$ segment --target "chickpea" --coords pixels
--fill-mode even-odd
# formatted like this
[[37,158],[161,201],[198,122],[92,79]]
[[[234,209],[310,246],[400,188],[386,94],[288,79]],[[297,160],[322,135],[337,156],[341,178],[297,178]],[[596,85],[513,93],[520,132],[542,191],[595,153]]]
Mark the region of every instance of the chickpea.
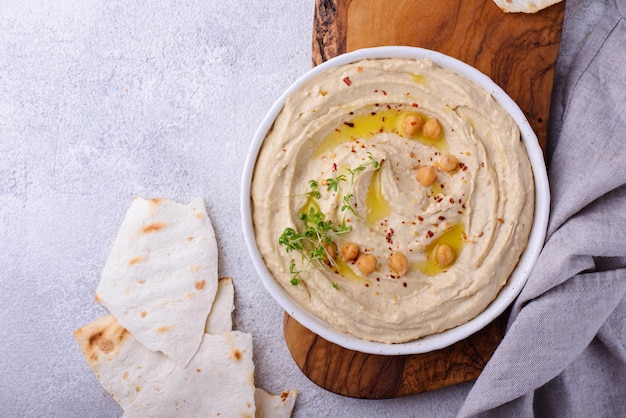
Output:
[[410,136],[419,131],[423,124],[423,120],[419,115],[415,114],[410,114],[405,117],[402,122],[402,128],[405,134]]
[[436,118],[432,118],[427,121],[423,126],[423,132],[424,136],[430,139],[436,139],[440,137],[442,132],[442,129],[440,124]]
[[423,166],[418,169],[416,177],[422,186],[427,187],[433,184],[436,178],[436,174],[435,169],[431,166]]
[[347,242],[342,245],[341,252],[341,258],[345,261],[350,261],[355,260],[359,253],[359,247],[355,244]]
[[458,160],[456,157],[452,156],[443,156],[439,161],[439,167],[443,170],[447,172],[450,172],[456,170],[458,166]]
[[375,256],[371,254],[361,254],[357,259],[356,264],[359,270],[362,274],[366,276],[375,270],[377,261]]
[[402,253],[398,252],[393,254],[390,258],[389,263],[390,268],[400,277],[407,273],[409,266],[408,261]]
[[336,249],[334,244],[330,244],[326,242],[323,242],[322,245],[325,251],[324,252],[324,262],[329,265],[330,260],[335,258],[337,254]]
[[439,244],[435,249],[435,263],[441,267],[445,267],[451,265],[455,258],[454,252],[450,246],[446,244]]

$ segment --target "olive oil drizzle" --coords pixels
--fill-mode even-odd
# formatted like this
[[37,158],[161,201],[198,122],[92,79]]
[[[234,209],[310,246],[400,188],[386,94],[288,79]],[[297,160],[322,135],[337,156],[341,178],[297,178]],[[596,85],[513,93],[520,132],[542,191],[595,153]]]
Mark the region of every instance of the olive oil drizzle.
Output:
[[416,140],[427,146],[431,146],[443,151],[447,151],[449,147],[444,133],[439,138],[433,139],[427,138],[419,132],[409,137],[402,132],[401,123],[405,116],[412,113],[420,115],[425,122],[429,119],[425,114],[417,112],[412,112],[402,109],[393,108],[382,110],[375,110],[375,107],[373,111],[355,116],[339,125],[323,139],[320,142],[313,152],[313,158],[318,158],[334,150],[341,145],[361,139],[369,139],[381,133],[393,133],[411,140]]
[[314,196],[310,194],[307,199],[306,203],[301,208],[299,213],[300,215],[309,213],[309,212],[312,207],[316,211],[320,211],[320,208],[318,204],[315,200]]
[[449,245],[452,249],[455,255],[455,260],[461,252],[464,242],[463,237],[464,227],[462,223],[457,223],[445,231],[425,247],[424,252],[428,258],[424,261],[413,265],[409,269],[413,271],[417,270],[428,276],[433,276],[446,271],[452,266],[440,267],[435,261],[435,252],[438,245],[443,244]]
[[355,271],[344,261],[339,257],[333,260],[333,264],[332,269],[343,278],[351,279],[351,280],[359,282],[368,281],[365,278],[355,273]]
[[420,84],[424,85],[427,84],[427,78],[419,74],[413,73],[410,75],[412,80],[417,83]]
[[374,225],[383,218],[388,217],[391,213],[391,207],[389,203],[385,198],[382,191],[382,180],[381,176],[382,172],[382,166],[381,169],[372,172],[371,178],[366,197],[366,202],[367,212],[365,218],[366,222],[370,225]]

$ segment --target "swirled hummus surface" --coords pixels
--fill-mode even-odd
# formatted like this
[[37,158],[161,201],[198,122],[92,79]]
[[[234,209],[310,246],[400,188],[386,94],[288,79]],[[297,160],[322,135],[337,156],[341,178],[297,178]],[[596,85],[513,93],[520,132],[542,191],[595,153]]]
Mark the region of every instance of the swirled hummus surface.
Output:
[[515,121],[485,90],[458,75],[427,60],[383,59],[366,60],[328,70],[308,81],[289,96],[263,144],[256,163],[252,186],[253,217],[257,243],[267,267],[288,293],[306,309],[339,330],[367,340],[389,343],[405,342],[452,328],[473,319],[495,299],[516,265],[527,243],[534,209],[534,189],[531,167]]

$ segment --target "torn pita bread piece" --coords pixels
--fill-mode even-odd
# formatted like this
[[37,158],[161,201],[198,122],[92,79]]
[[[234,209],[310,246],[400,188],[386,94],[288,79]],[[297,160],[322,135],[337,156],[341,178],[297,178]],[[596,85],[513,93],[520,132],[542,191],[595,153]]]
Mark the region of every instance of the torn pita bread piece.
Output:
[[74,335],[88,363],[105,390],[110,393],[125,411],[125,416],[140,416],[144,417],[161,416],[232,416],[253,417],[255,413],[255,402],[252,354],[252,335],[235,331],[220,335],[205,335],[199,350],[186,368],[181,368],[162,354],[145,348],[111,315],[107,315],[75,331]]
[[143,346],[111,315],[107,315],[75,331],[74,336],[89,365],[105,390],[125,409],[129,408],[147,383],[152,382],[163,382],[168,374],[176,367],[175,363],[158,352],[150,351]]
[[254,383],[254,367],[252,357],[252,335],[236,331],[221,335],[205,334],[199,350],[186,368],[177,367],[169,374],[164,382],[148,383],[139,394],[131,406],[125,409],[124,417],[148,417],[157,416],[170,417],[174,416],[189,417],[210,416],[254,418],[255,414]]
[[232,278],[229,277],[219,278],[218,284],[217,293],[210,312],[206,322],[205,332],[211,334],[224,334],[231,331],[233,327],[232,314],[235,308],[234,303],[234,288]]
[[507,13],[535,13],[552,5],[560,2],[562,0],[494,0],[500,9]]
[[255,390],[256,418],[289,418],[292,414],[298,392],[295,390],[284,391],[279,395],[274,395],[269,393],[264,390],[257,387]]
[[197,198],[187,205],[164,199],[151,199],[135,198],[120,227],[97,289],[96,297],[137,340],[147,348],[154,351],[160,351],[182,367],[186,366],[197,351],[203,336],[207,317],[215,297],[218,278],[218,254],[214,231],[201,198]]

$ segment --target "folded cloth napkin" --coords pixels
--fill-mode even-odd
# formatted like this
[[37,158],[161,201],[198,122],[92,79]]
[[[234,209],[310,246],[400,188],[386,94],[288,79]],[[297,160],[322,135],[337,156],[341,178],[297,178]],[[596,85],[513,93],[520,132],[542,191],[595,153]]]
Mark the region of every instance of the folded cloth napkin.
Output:
[[531,416],[570,417],[626,417],[626,82],[626,0],[610,0],[606,13],[589,34],[573,62],[561,91],[556,91],[553,100],[553,124],[548,169],[552,199],[551,216],[545,245],[525,287],[513,306],[505,337],[471,390],[459,412],[459,416],[493,416],[522,417]]

